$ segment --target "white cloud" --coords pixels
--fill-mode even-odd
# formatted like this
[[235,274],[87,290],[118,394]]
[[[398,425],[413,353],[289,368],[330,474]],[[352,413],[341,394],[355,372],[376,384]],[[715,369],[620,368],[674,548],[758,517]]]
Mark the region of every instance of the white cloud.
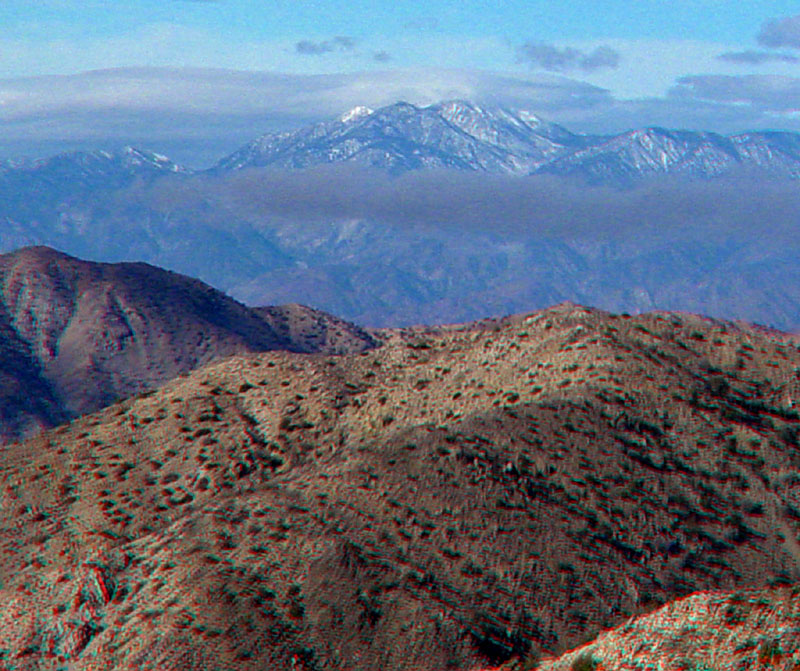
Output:
[[624,99],[598,85],[604,78],[592,76],[590,83],[553,75],[503,74],[472,70],[438,69],[373,70],[352,74],[311,75],[195,68],[122,68],[67,75],[0,80],[0,158],[19,155],[45,155],[72,148],[109,148],[130,144],[157,150],[198,168],[210,164],[263,132],[288,129],[334,117],[360,103],[374,108],[401,100],[419,104],[459,98],[523,108],[578,131],[613,132],[649,125],[715,130],[725,132],[780,126],[800,131],[800,119],[787,114],[798,105],[798,79],[710,75],[678,76],[669,81],[664,94]]
[[613,70],[598,71],[584,76],[587,81],[611,90],[616,97],[623,99],[640,99],[653,96],[663,96],[680,76],[694,72],[724,72],[729,70],[730,66],[718,61],[717,57],[720,52],[732,50],[717,44],[699,41],[681,40],[610,40],[606,43],[622,55],[620,68]]
[[31,147],[20,152],[26,154],[50,151],[49,147],[108,146],[132,143],[170,153],[179,148],[175,158],[184,161],[190,152],[203,154],[190,162],[210,162],[265,131],[289,128],[333,117],[358,104],[377,107],[401,100],[423,105],[445,99],[462,98],[527,107],[556,119],[574,109],[585,109],[608,103],[610,98],[604,90],[573,80],[552,76],[507,76],[464,70],[409,70],[371,71],[354,74],[305,75],[202,69],[125,68],[86,72],[82,74],[0,80],[0,154],[21,153],[12,147]]
[[[620,55],[619,67],[603,69],[581,73],[581,79],[591,84],[608,90],[615,98],[632,101],[665,96],[679,78],[692,74],[717,75],[741,75],[743,70],[742,63],[719,58],[721,54],[741,52],[741,45],[693,40],[631,40],[609,39],[602,42],[569,42],[568,47],[587,53],[605,44]],[[797,65],[790,60],[765,59],[758,62],[748,63],[747,71],[756,74],[774,74],[786,76],[797,75]]]
[[606,68],[615,69],[619,67],[620,61],[620,54],[606,45],[597,47],[590,51],[585,52],[573,47],[561,47],[548,43],[528,41],[517,48],[517,62],[526,64],[532,67],[555,72],[568,72],[577,70],[588,72]]
[[735,76],[694,75],[680,78],[671,92],[672,96],[740,105],[747,105],[774,113],[793,112],[800,111],[800,78],[793,77],[753,75]]
[[298,67],[298,59],[294,53],[294,40],[252,42],[228,40],[224,35],[180,24],[163,22],[148,24],[128,33],[117,35],[55,39],[32,37],[25,39],[0,38],[0,77],[24,76],[30,73],[67,74],[88,70],[129,66],[188,67],[206,66],[212,63],[215,67],[241,69],[273,69],[289,71]]
[[555,76],[517,76],[465,70],[415,69],[324,75],[281,74],[211,69],[122,68],[92,71],[75,75],[62,75],[0,80],[0,122],[38,115],[78,109],[179,110],[193,113],[272,114],[297,116],[299,121],[336,114],[355,102],[377,106],[403,99],[420,105],[447,98],[504,99],[524,100],[552,110],[575,105],[584,106],[607,95],[600,89],[577,81]]
[[[140,67],[211,67],[250,71],[273,71],[302,74],[331,74],[378,67],[373,57],[374,52],[388,52],[400,67],[428,66],[438,68],[489,68],[507,65],[513,61],[513,48],[501,38],[404,32],[391,36],[377,34],[369,36],[334,36],[321,40],[311,40],[305,35],[287,34],[284,38],[258,41],[238,39],[233,40],[227,35],[177,23],[160,22],[147,24],[122,34],[95,36],[76,35],[69,25],[56,34],[70,36],[57,39],[43,36],[41,30],[22,31],[30,35],[25,38],[0,37],[0,77],[18,77],[32,74],[65,74],[105,68]],[[309,58],[309,54],[326,57]]]

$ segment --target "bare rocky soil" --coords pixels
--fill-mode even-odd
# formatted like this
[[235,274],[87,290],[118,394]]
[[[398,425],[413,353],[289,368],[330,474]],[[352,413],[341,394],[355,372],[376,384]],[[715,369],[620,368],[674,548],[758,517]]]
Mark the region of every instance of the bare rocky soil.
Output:
[[[796,402],[800,393],[800,351],[780,333],[686,315],[618,316],[567,304],[534,314],[461,326],[379,332],[381,347],[345,356],[270,352],[230,357],[22,443],[6,446],[0,475],[0,669],[226,669],[471,670],[490,667],[527,668],[579,669],[578,663],[610,669],[649,668],[634,660],[660,660],[662,668],[763,668],[794,668],[794,618],[800,563],[800,485]],[[742,640],[724,637],[719,622],[727,618]],[[590,641],[590,648],[556,657]],[[672,603],[702,589],[707,594]]]
[[678,671],[741,671],[756,669],[790,671],[800,668],[800,589],[794,585],[757,590],[746,589],[729,592],[701,592],[668,604],[651,614],[632,619],[617,629],[603,634],[594,641],[554,660],[544,660],[537,668],[541,671],[570,671],[576,668],[614,669],[621,671],[633,671],[649,668],[674,669]]

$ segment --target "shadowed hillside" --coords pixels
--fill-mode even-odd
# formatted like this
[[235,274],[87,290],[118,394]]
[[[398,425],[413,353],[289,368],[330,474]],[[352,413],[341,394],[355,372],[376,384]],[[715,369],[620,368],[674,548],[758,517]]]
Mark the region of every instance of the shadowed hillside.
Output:
[[35,247],[0,256],[0,356],[3,360],[0,438],[8,439],[86,412],[94,411],[112,402],[153,387],[221,357],[239,353],[279,349],[299,351],[356,351],[373,345],[370,336],[350,324],[300,306],[275,307],[254,311],[196,280],[140,263],[100,264],[81,261],[48,248]]
[[797,400],[800,352],[780,334],[685,315],[655,314],[631,318],[565,304],[541,313],[463,326],[381,332],[383,347],[344,357],[273,352],[228,358],[175,380],[145,397],[126,401],[7,449],[0,479],[1,506],[10,513],[0,521],[2,663],[19,669],[362,669],[466,670],[533,658],[540,649],[558,655],[637,615],[699,590],[738,590],[796,583],[800,574],[800,495]]

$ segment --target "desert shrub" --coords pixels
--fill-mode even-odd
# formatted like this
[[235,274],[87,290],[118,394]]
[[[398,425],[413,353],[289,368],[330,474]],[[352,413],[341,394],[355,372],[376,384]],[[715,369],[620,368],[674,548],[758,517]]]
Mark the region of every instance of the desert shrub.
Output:
[[773,577],[768,580],[768,585],[772,587],[781,587],[791,586],[793,583],[791,576],[786,573],[787,572],[782,572]]
[[588,652],[582,654],[573,660],[571,667],[571,671],[594,671],[597,667],[597,663],[592,655]]
[[541,660],[541,653],[537,651],[534,651],[527,656],[522,663],[520,667],[520,671],[536,671],[539,667]]
[[519,658],[527,655],[530,649],[529,637],[525,635],[519,627],[514,626],[510,628],[497,616],[496,604],[493,608],[477,611],[474,615],[470,632],[479,652],[493,664],[500,665],[515,657]]
[[764,642],[760,648],[758,654],[758,660],[760,665],[773,664],[779,662],[782,655],[782,651],[778,639],[772,639]]
[[289,432],[299,430],[303,430],[313,428],[314,424],[308,421],[302,416],[296,420],[289,415],[284,415],[279,422],[279,427],[281,430]]
[[730,390],[730,386],[726,378],[721,375],[713,375],[706,382],[706,387],[711,395],[720,398],[726,396]]
[[759,516],[764,514],[764,507],[761,502],[751,501],[747,501],[744,506],[745,511],[748,515],[752,515]]
[[760,426],[763,422],[760,416],[743,412],[735,408],[726,406],[722,410],[721,415],[723,420],[727,422],[733,422],[753,427]]
[[786,426],[782,426],[778,433],[779,437],[786,445],[791,446],[798,446],[798,430],[796,427]]
[[724,615],[726,624],[729,626],[735,626],[744,622],[747,618],[747,614],[742,606],[735,604],[730,604],[726,609]]

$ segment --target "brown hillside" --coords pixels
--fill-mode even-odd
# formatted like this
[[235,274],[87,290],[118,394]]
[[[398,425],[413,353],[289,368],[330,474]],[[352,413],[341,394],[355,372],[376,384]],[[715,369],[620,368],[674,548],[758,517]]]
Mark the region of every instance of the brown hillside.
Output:
[[51,426],[68,417],[94,411],[114,401],[151,388],[219,358],[239,353],[280,349],[296,351],[357,351],[372,345],[371,338],[352,325],[300,306],[269,308],[256,312],[196,280],[140,263],[101,264],[82,261],[44,247],[35,247],[0,256],[0,357],[9,363],[2,368],[1,402],[0,439],[14,438],[40,426]]
[[[734,671],[754,669],[768,669],[772,671],[794,671],[800,667],[800,629],[797,625],[800,614],[800,587],[794,586],[763,589],[747,589],[730,592],[701,592],[666,605],[650,614],[636,618],[555,660],[545,659],[536,667],[537,671],[571,671],[577,668],[613,671],[634,671],[647,668],[673,669],[677,671]],[[504,671],[520,670],[520,664],[509,664]]]
[[324,312],[298,304],[288,304],[277,306],[269,306],[252,308],[288,346],[284,348],[288,351],[303,353],[346,354],[360,352],[375,346],[378,342],[374,335],[349,322],[337,318]]
[[146,397],[123,402],[7,450],[0,478],[0,544],[1,662],[14,669],[232,669],[465,670],[527,658],[541,648],[557,655],[632,617],[696,591],[790,584],[800,576],[800,494],[797,399],[800,351],[754,329],[690,316],[646,315],[631,319],[565,304],[537,314],[464,327],[386,332],[382,348],[344,357],[274,353],[232,357],[173,381]]

